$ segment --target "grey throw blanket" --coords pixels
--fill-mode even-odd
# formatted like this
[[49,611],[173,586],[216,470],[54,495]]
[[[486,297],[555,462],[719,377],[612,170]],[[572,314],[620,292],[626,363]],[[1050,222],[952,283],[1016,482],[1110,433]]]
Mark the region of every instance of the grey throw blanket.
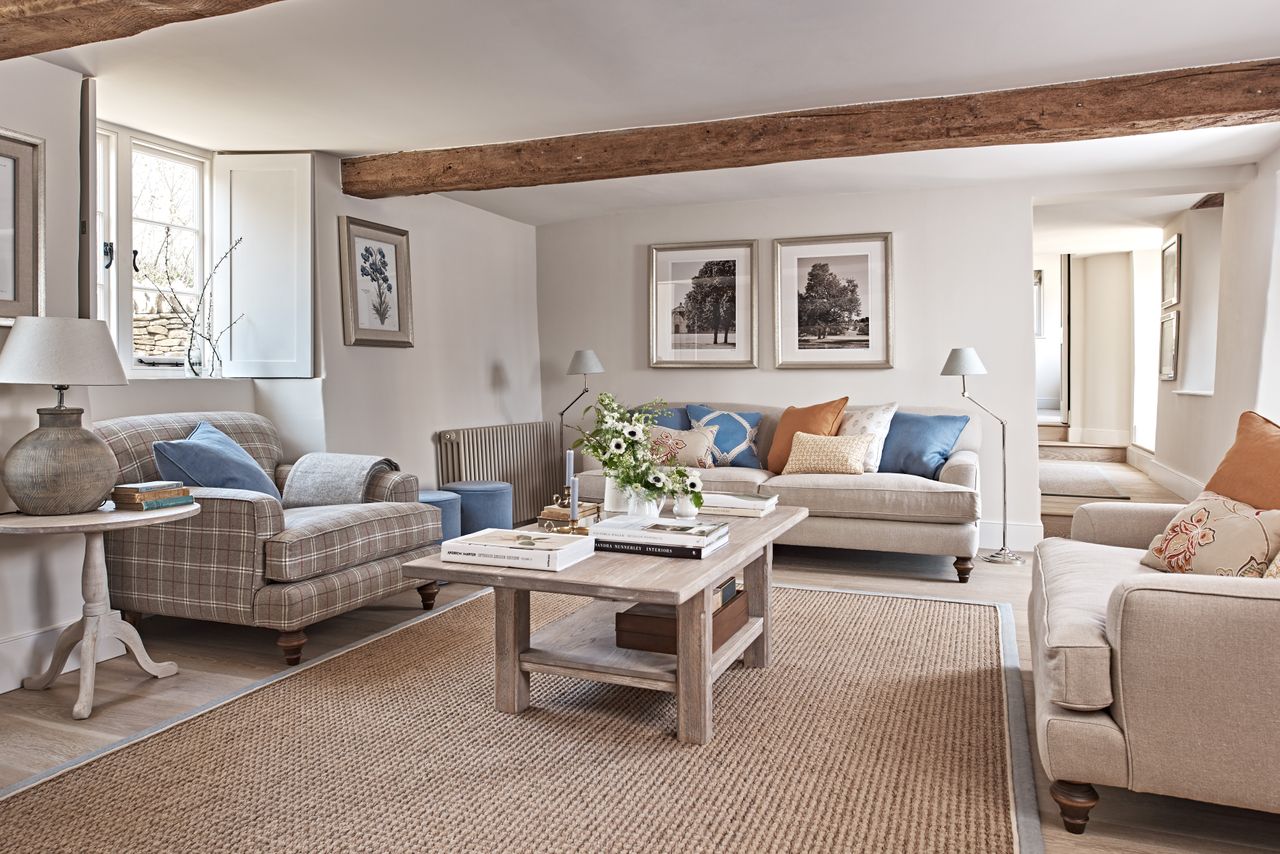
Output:
[[375,473],[382,471],[400,471],[399,465],[390,459],[376,456],[318,452],[305,454],[292,466],[283,489],[282,502],[284,508],[363,503],[368,482]]

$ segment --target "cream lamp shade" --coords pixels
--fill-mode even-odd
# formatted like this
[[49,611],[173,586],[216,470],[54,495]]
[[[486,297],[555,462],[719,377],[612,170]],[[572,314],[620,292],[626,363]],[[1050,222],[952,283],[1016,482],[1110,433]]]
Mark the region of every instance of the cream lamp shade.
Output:
[[942,376],[986,375],[987,371],[975,349],[970,347],[952,349],[941,371]]
[[572,357],[566,375],[578,375],[599,374],[604,372],[604,367],[593,349],[575,351]]
[[0,354],[0,384],[19,384],[61,386],[90,386],[125,385],[128,381],[106,324],[101,320],[55,317],[18,317]]

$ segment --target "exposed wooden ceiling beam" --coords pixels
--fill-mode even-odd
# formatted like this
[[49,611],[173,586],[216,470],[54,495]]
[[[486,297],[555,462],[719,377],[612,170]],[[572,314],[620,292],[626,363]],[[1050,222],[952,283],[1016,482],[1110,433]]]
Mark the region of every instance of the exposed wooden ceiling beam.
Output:
[[229,14],[273,3],[280,0],[0,0],[0,60],[37,54],[84,44],[106,41],[131,36],[166,24]]
[[1224,207],[1224,193],[1219,192],[1205,195],[1191,206],[1190,210],[1198,210]]
[[349,195],[374,198],[448,191],[496,189],[758,165],[781,162],[951,148],[1068,141],[1280,120],[1280,59],[1265,60],[946,97],[871,103],[696,123],[590,133],[517,142],[372,155],[345,159],[342,164],[343,190]]

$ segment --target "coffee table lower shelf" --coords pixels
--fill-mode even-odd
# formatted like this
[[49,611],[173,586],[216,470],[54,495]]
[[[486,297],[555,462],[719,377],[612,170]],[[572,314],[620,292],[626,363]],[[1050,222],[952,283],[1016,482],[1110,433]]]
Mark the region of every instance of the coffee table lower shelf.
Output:
[[[677,659],[675,655],[620,648],[615,645],[615,614],[635,603],[597,600],[537,631],[530,639],[530,648],[519,655],[520,669],[525,672],[539,672],[673,693],[677,691]],[[745,625],[712,653],[710,678],[713,682],[730,667],[764,631],[764,620],[760,617],[750,617]]]

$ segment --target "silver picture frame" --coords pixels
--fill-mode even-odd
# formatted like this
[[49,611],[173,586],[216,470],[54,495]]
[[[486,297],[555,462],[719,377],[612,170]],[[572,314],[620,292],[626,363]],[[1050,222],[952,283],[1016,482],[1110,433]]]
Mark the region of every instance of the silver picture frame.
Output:
[[1180,299],[1181,267],[1181,250],[1182,236],[1179,232],[1163,244],[1161,251],[1161,308],[1169,308],[1179,303]]
[[[343,319],[344,344],[349,346],[414,347],[412,289],[408,230],[347,216],[339,216],[340,283]],[[382,267],[376,271],[382,284],[378,284],[363,272],[369,265],[362,261],[362,246],[369,247],[372,242],[382,249]],[[370,294],[362,295],[361,287],[363,278],[376,285],[376,303]],[[391,250],[390,264],[385,256],[386,248]],[[389,328],[378,328],[394,319]]]
[[[774,284],[774,329],[775,367],[782,369],[827,369],[831,368],[888,369],[893,367],[893,265],[892,232],[863,233],[779,239],[773,240]],[[790,305],[791,300],[800,301],[798,284],[788,287],[784,283],[784,254],[789,256],[794,248],[812,247],[815,258],[835,244],[867,244],[871,255],[879,255],[879,263],[867,265],[869,294],[875,291],[879,296],[867,314],[868,340],[865,348],[857,341],[819,349],[824,353],[844,353],[843,358],[819,358],[803,356],[802,339],[798,305]],[[871,331],[877,322],[884,331],[878,336]],[[858,352],[864,348],[867,352],[864,357]],[[856,253],[845,253],[850,257],[858,257]]]
[[[649,248],[649,355],[651,368],[754,368],[758,366],[758,319],[757,290],[758,240],[726,240],[679,243],[652,244]],[[706,333],[687,328],[679,331],[683,307],[698,275],[692,269],[717,261],[734,261],[734,277],[733,330],[712,330],[712,342],[705,341]],[[674,271],[676,264],[686,267],[687,277]],[[731,333],[733,337],[732,350],[726,350]],[[685,336],[685,341],[677,342],[677,336]]]
[[1164,381],[1173,381],[1177,379],[1179,352],[1179,311],[1171,311],[1162,315],[1160,322],[1160,333],[1159,380]]
[[9,172],[0,181],[0,242],[0,323],[0,327],[12,326],[16,318],[22,316],[41,316],[45,314],[45,141],[41,138],[0,126],[0,167]]

